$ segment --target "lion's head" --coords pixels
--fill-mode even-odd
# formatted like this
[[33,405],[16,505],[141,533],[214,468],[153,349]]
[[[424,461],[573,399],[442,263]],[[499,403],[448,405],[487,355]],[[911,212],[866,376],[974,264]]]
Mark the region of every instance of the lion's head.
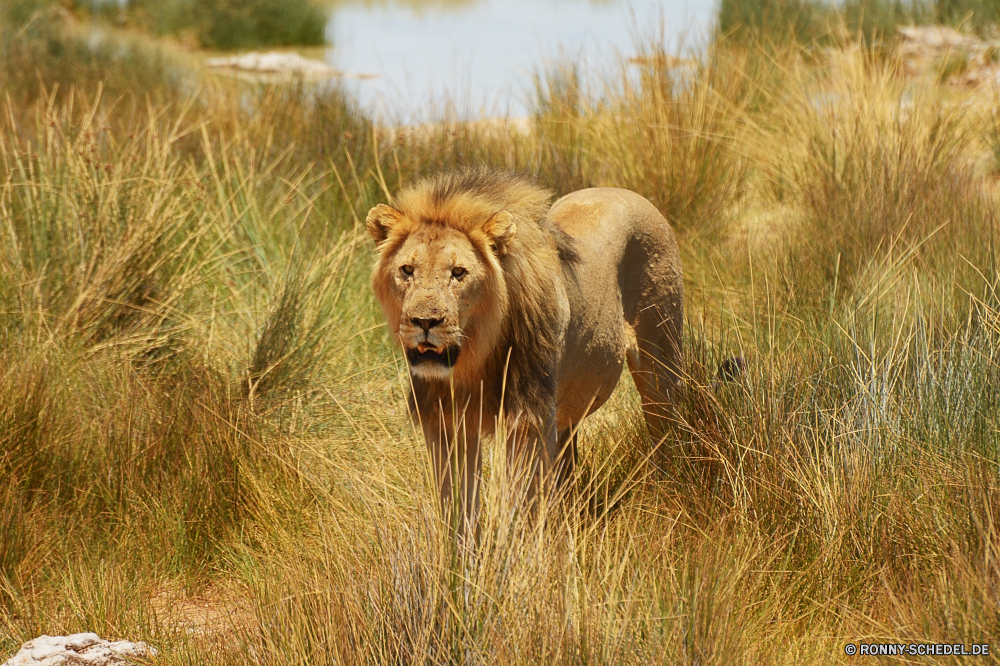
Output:
[[371,281],[387,320],[391,337],[401,345],[413,374],[427,380],[472,379],[497,348],[509,317],[510,299],[507,283],[525,267],[523,243],[538,243],[542,251],[548,248],[538,238],[538,221],[547,211],[550,193],[521,178],[484,169],[469,169],[428,179],[400,192],[392,206],[380,204],[369,212],[366,225],[380,252]]

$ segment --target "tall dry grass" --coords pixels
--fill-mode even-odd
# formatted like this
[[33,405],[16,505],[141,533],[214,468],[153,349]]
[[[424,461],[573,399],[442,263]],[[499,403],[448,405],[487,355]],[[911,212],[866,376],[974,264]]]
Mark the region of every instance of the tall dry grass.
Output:
[[897,27],[918,24],[941,24],[972,31],[984,36],[992,35],[1000,19],[1000,5],[994,0],[929,0],[917,2],[894,0],[848,0],[837,4],[817,2],[813,0],[723,0],[718,7],[718,33],[732,39],[767,46],[796,42],[803,44],[837,43],[844,33],[859,36],[873,44],[894,39]]
[[751,127],[750,110],[759,101],[768,82],[754,71],[761,65],[754,54],[714,45],[694,60],[667,51],[658,40],[640,42],[637,56],[622,61],[603,89],[592,93],[580,72],[572,66],[559,67],[539,80],[535,126],[541,150],[539,173],[562,193],[590,186],[616,186],[631,189],[649,198],[681,231],[695,231],[710,239],[724,236],[746,187],[752,166],[742,146]]
[[[95,90],[23,86],[33,103],[9,108],[0,136],[0,568],[0,655],[41,633],[96,631],[107,637],[148,640],[162,652],[156,663],[650,663],[729,664],[841,663],[845,642],[997,642],[1000,614],[997,351],[1000,347],[992,185],[972,164],[984,150],[979,102],[935,85],[915,90],[884,60],[847,48],[828,58],[719,42],[700,61],[679,67],[656,45],[620,80],[595,93],[571,74],[546,80],[531,125],[456,122],[401,130],[376,127],[338,91],[206,84],[196,103],[151,103],[128,119]],[[480,549],[456,548],[439,517],[423,443],[405,414],[405,370],[386,338],[366,281],[372,254],[358,221],[388,191],[429,172],[474,161],[526,170],[558,193],[589,184],[633,187],[655,202],[678,226],[688,279],[687,380],[664,456],[654,464],[630,381],[583,427],[580,473],[570,496],[525,518],[504,479],[502,450],[487,455]],[[748,359],[740,380],[712,389],[714,369],[733,352]]]
[[907,82],[901,75],[901,61],[896,57],[872,60],[864,49],[836,57],[823,78],[812,83],[802,78],[774,111],[781,118],[760,138],[769,199],[793,204],[798,215],[786,221],[781,289],[789,299],[832,308],[844,298],[850,303],[911,277],[920,289],[943,294],[945,304],[966,299],[964,292],[980,290],[995,250],[996,202],[978,171],[983,144],[981,133],[990,113],[982,95],[945,91],[934,85]]

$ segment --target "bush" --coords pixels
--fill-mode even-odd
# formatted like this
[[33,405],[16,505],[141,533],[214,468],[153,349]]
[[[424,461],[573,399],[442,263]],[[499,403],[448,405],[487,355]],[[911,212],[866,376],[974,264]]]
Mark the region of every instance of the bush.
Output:
[[324,43],[327,14],[307,0],[288,2],[284,0],[217,0],[210,3],[198,3],[197,15],[199,37],[203,46],[227,50],[263,46],[292,45],[320,45]]
[[145,28],[163,34],[176,34],[193,33],[200,45],[204,47],[228,50],[287,45],[320,45],[324,43],[328,14],[310,0],[212,0],[208,3],[189,0],[134,0],[128,6],[127,15]]

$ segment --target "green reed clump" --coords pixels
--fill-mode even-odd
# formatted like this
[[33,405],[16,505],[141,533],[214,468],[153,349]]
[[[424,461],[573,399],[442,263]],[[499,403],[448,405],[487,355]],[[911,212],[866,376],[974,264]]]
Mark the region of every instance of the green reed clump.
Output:
[[19,313],[8,311],[6,317],[18,317],[20,325],[71,339],[87,348],[123,344],[147,354],[162,353],[178,342],[175,336],[186,323],[176,315],[183,301],[202,277],[192,269],[200,255],[197,214],[186,194],[177,185],[183,171],[177,156],[170,152],[170,137],[160,137],[155,123],[141,136],[120,141],[96,122],[92,110],[81,125],[74,125],[56,113],[38,117],[36,142],[20,140],[15,127],[8,127],[0,145],[0,158],[7,182],[0,194],[0,204],[10,236],[3,249],[5,267],[17,274]]
[[686,61],[673,57],[655,44],[641,50],[636,75],[625,78],[624,91],[619,100],[611,105],[609,116],[599,129],[602,144],[620,146],[610,156],[611,176],[621,186],[640,192],[653,202],[677,229],[712,237],[723,233],[746,187],[750,165],[740,147],[742,135],[747,131],[747,113],[759,82],[746,78],[743,60],[738,53],[721,50],[710,52],[702,62]]
[[935,0],[927,10],[933,22],[956,26],[962,25],[973,28],[977,32],[985,36],[990,34],[1000,23],[1000,4],[995,0]]
[[352,211],[363,216],[372,204],[378,187],[375,179],[367,177],[373,170],[379,148],[378,134],[373,122],[340,85],[313,85],[299,81],[277,86],[259,85],[239,89],[239,98],[227,97],[213,113],[215,123],[223,137],[238,137],[254,146],[255,158],[263,163],[281,162],[313,169],[313,175],[300,185],[297,196],[309,201],[316,211],[312,216],[321,233],[330,229],[323,221]]
[[740,145],[749,127],[750,110],[762,101],[761,91],[767,84],[763,70],[750,74],[746,55],[727,47],[711,48],[701,59],[691,60],[671,55],[660,42],[640,43],[638,55],[621,64],[621,72],[611,80],[599,101],[586,91],[578,71],[557,69],[536,84],[538,99],[534,118],[539,178],[561,193],[589,186],[623,187],[638,192],[655,204],[677,230],[711,238],[723,235],[746,188],[751,166]]
[[[4,186],[0,192],[0,210],[6,231],[0,252],[4,283],[17,285],[3,301],[5,422],[3,441],[4,474],[16,491],[19,520],[44,532],[53,525],[73,523],[77,514],[98,543],[112,542],[125,529],[159,554],[155,564],[180,571],[197,570],[210,560],[220,540],[244,520],[248,498],[240,466],[252,459],[247,445],[254,431],[233,383],[188,354],[200,314],[195,301],[212,279],[220,258],[212,255],[205,214],[184,179],[184,170],[171,150],[172,136],[154,118],[142,136],[122,139],[95,125],[93,109],[82,118],[54,113],[39,119],[34,142],[22,140],[14,126],[0,134]],[[22,551],[22,562],[7,565],[8,594],[17,596],[38,582],[52,559],[29,560],[30,549]],[[45,537],[29,531],[27,542]]]
[[170,629],[156,624],[149,604],[158,580],[203,581],[217,567],[234,535],[252,526],[261,501],[261,484],[295,487],[294,473],[273,461],[281,449],[261,449],[259,423],[248,415],[245,401],[229,380],[201,367],[197,359],[174,358],[170,368],[153,369],[113,353],[86,357],[28,347],[23,342],[17,352],[4,353],[0,392],[5,398],[4,433],[0,438],[6,489],[4,503],[18,529],[0,534],[0,551],[6,555],[0,578],[0,624],[4,629],[3,650],[46,630],[51,634],[96,631],[111,637],[139,633],[150,638],[169,636]]
[[9,0],[0,10],[0,20],[17,26],[21,26],[33,20],[37,20],[44,11],[52,9],[52,4],[50,0]]
[[[309,226],[316,199],[324,190],[306,167],[256,159],[239,141],[218,147],[203,131],[200,162],[188,158],[188,131],[152,112],[144,129],[133,136],[99,123],[101,104],[83,110],[51,101],[40,110],[32,129],[10,122],[0,133],[0,219],[5,230],[0,245],[0,396],[0,470],[5,528],[0,538],[0,650],[40,634],[95,630],[110,635],[172,636],[173,629],[154,620],[147,602],[164,579],[180,579],[185,586],[204,586],[231,545],[266,516],[278,511],[284,524],[307,504],[285,433],[316,422],[306,418],[318,392],[336,387],[338,373],[356,373],[357,331],[345,325],[369,321],[358,311],[371,301],[354,296],[364,277],[349,269],[356,248],[350,201],[328,209],[321,225]],[[271,302],[294,302],[290,317],[273,317],[260,326]]]
[[[229,50],[291,45],[322,45],[325,41],[325,29],[330,16],[323,7],[312,0],[256,0],[238,2],[234,0],[212,0],[208,2],[194,2],[190,0],[131,0],[121,9],[115,8],[126,21],[131,21],[156,34],[192,35],[202,47]],[[90,9],[100,14],[107,11],[106,3],[90,3]]]
[[253,403],[255,397],[268,399],[309,396],[321,390],[318,386],[320,379],[329,369],[347,361],[342,341],[330,333],[348,325],[354,307],[339,302],[351,273],[348,269],[355,246],[356,237],[346,235],[323,256],[306,256],[289,262],[293,267],[300,262],[310,266],[307,273],[291,267],[276,291],[264,318],[247,370],[247,390]]
[[[995,484],[982,476],[983,466],[994,470],[1000,462],[995,434],[997,390],[992,389],[998,367],[996,353],[995,305],[976,304],[976,316],[966,321],[961,303],[937,293],[913,297],[923,278],[911,275],[884,283],[871,297],[839,305],[825,324],[791,323],[784,313],[769,309],[742,344],[752,360],[744,377],[711,393],[691,385],[694,396],[681,402],[682,428],[669,450],[667,482],[699,525],[710,524],[725,517],[743,520],[764,533],[796,535],[781,554],[795,571],[814,570],[816,578],[798,582],[805,597],[828,598],[838,589],[853,608],[878,608],[877,636],[909,635],[929,626],[891,619],[915,614],[901,604],[884,605],[863,581],[879,579],[891,570],[890,598],[912,598],[923,588],[920,577],[930,570],[967,581],[969,560],[955,554],[971,549],[986,558],[974,566],[989,581],[997,580],[988,559],[998,543],[989,518]],[[968,592],[959,623],[995,633],[999,627],[991,619],[988,586],[973,593],[964,582],[962,590],[944,595],[953,602]],[[940,520],[948,520],[947,539],[939,539]],[[976,508],[959,509],[968,501]]]

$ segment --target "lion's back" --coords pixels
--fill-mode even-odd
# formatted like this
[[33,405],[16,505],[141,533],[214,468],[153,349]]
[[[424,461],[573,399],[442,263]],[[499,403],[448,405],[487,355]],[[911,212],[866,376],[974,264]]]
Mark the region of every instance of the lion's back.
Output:
[[627,190],[611,188],[592,188],[571,193],[558,200],[550,209],[549,220],[572,238],[577,260],[566,286],[571,315],[565,341],[561,371],[560,421],[578,420],[580,411],[593,411],[608,398],[620,376],[627,354],[637,353],[637,335],[643,335],[643,319],[654,308],[660,321],[681,321],[683,308],[681,267],[677,245],[672,229],[659,211],[641,195]]
[[[636,300],[643,291],[653,289],[660,292],[675,288],[682,278],[678,248],[674,234],[668,222],[652,203],[635,192],[614,188],[591,188],[571,193],[555,202],[549,212],[550,221],[570,237],[577,256],[576,276],[577,298],[586,301],[578,304],[587,311],[592,309],[590,301],[604,302],[610,297],[620,295],[622,317],[630,321],[635,319]],[[592,316],[598,317],[602,313],[590,312]]]

